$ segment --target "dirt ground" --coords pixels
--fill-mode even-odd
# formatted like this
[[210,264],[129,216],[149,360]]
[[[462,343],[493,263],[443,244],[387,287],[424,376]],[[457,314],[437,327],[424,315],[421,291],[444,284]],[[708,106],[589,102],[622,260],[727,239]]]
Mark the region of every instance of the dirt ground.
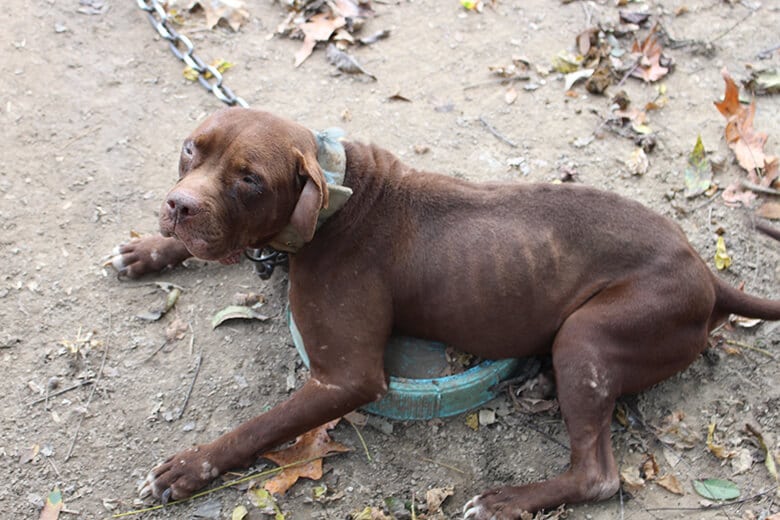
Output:
[[[0,379],[0,518],[35,518],[49,490],[61,488],[66,510],[59,518],[103,518],[140,507],[135,486],[155,463],[183,447],[210,440],[285,398],[291,373],[299,385],[304,372],[280,313],[285,304],[286,274],[261,282],[247,262],[228,267],[192,260],[187,267],[139,282],[119,281],[99,260],[132,231],[154,234],[160,201],[175,178],[181,140],[221,102],[182,78],[182,68],[133,2],[106,1],[96,15],[78,12],[90,2],[54,0],[10,0],[2,5],[0,100],[0,363],[5,376]],[[576,97],[566,96],[560,74],[532,78],[536,91],[517,83],[517,100],[506,103],[507,86],[494,83],[488,65],[509,64],[515,54],[546,68],[559,50],[573,49],[575,36],[594,23],[617,21],[615,2],[500,1],[480,14],[466,12],[456,0],[377,3],[364,33],[391,28],[391,37],[354,53],[379,80],[334,74],[320,48],[297,70],[291,62],[300,42],[267,37],[284,18],[284,7],[268,1],[250,2],[251,20],[237,32],[204,30],[197,18],[186,27],[203,59],[223,58],[237,65],[226,74],[226,83],[250,103],[316,128],[342,126],[350,137],[380,144],[415,166],[478,180],[553,181],[565,170],[577,170],[577,181],[635,198],[677,221],[713,269],[717,229],[722,228],[734,264],[721,276],[755,294],[780,298],[780,247],[752,230],[748,211],[726,207],[720,197],[684,199],[682,172],[697,135],[724,166],[715,176],[722,188],[743,175],[723,140],[724,119],[712,105],[723,93],[722,66],[741,79],[747,64],[780,67],[780,53],[760,62],[756,54],[779,43],[780,5],[773,1],[668,0],[629,4],[629,9],[652,12],[675,39],[711,43],[666,50],[677,66],[665,79],[669,104],[649,116],[659,139],[645,175],[629,175],[625,162],[634,148],[632,141],[608,132],[579,148],[609,114],[609,97],[589,95],[580,84]],[[613,441],[621,468],[636,467],[644,453],[654,453],[662,474],[674,474],[682,484],[682,497],[653,484],[599,504],[573,507],[569,518],[761,518],[780,512],[780,502],[760,448],[744,430],[748,422],[763,432],[776,457],[780,454],[779,325],[766,322],[754,328],[720,331],[740,353],[715,348],[683,373],[637,397],[644,424],[628,432],[616,422]],[[567,439],[558,414],[523,415],[503,396],[485,406],[500,412],[496,423],[472,431],[462,417],[420,422],[371,421],[362,433],[373,460],[368,461],[353,428],[342,423],[333,436],[355,450],[325,462],[330,501],[312,502],[313,481],[301,481],[278,503],[289,518],[341,519],[368,506],[382,507],[387,496],[408,502],[433,487],[454,486],[455,494],[444,505],[445,516],[454,518],[471,495],[499,483],[528,482],[559,473],[568,463]],[[238,504],[248,505],[251,519],[263,517],[240,490],[232,489],[136,518],[228,518]],[[263,293],[270,322],[234,323],[212,330],[209,320],[239,292]],[[729,479],[738,484],[745,502],[705,511],[691,481],[709,477]],[[665,416],[679,409],[698,438],[691,449],[663,447],[652,433]],[[780,96],[761,96],[754,126],[769,133],[768,151],[780,155]],[[134,317],[157,306],[163,296],[151,281],[173,282],[184,289],[174,310],[156,323]],[[706,447],[707,425],[716,422],[716,442],[747,457],[748,467],[735,476],[736,463],[718,460]],[[639,106],[657,97],[656,87],[631,78],[622,87]],[[175,317],[191,325],[184,338],[159,349]],[[100,376],[95,393],[89,384],[36,403],[47,394]],[[195,374],[199,352],[203,361],[183,415],[177,418]],[[480,122],[481,117],[517,147],[498,139]],[[388,100],[398,92],[412,102]]]

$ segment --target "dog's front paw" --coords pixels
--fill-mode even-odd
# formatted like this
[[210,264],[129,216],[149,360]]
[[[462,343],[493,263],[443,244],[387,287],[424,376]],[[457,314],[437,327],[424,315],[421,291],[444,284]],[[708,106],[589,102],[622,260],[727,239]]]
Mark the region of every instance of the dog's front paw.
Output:
[[514,520],[519,519],[526,510],[521,503],[522,501],[516,492],[513,491],[518,488],[501,488],[488,491],[480,495],[474,497],[466,503],[463,509],[463,520]]
[[172,239],[157,235],[132,238],[129,242],[123,243],[115,247],[111,253],[102,259],[103,266],[112,266],[120,277],[138,278],[147,274],[158,272],[178,264],[187,256],[183,246],[173,243]]
[[139,488],[139,493],[142,498],[151,496],[165,504],[171,499],[176,500],[188,497],[203,487],[220,474],[220,470],[210,462],[207,450],[201,446],[197,446],[178,453],[161,464],[152,469],[145,480]]

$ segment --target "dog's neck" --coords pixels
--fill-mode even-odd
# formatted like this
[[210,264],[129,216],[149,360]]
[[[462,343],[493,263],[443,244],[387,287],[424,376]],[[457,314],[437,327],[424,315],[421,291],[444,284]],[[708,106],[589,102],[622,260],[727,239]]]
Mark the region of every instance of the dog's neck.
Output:
[[[346,153],[341,139],[345,133],[339,128],[331,128],[314,133],[317,144],[317,161],[324,174],[327,183],[328,195],[328,206],[320,210],[316,226],[318,230],[334,213],[342,208],[352,194],[352,189],[343,185],[346,169]],[[269,244],[275,250],[290,253],[295,253],[305,245],[305,241],[291,225],[287,225]]]

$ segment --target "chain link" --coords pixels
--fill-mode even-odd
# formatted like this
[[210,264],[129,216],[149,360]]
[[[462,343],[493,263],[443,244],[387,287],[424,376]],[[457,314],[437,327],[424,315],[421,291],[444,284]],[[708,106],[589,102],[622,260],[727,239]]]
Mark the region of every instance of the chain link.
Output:
[[243,99],[239,97],[228,87],[222,84],[224,76],[213,66],[207,64],[194,53],[194,45],[188,37],[177,32],[171,23],[171,19],[164,7],[158,0],[137,0],[138,7],[145,12],[149,21],[161,37],[168,41],[171,51],[176,57],[198,73],[198,82],[218,99],[230,106],[239,105],[243,107],[248,107],[248,103]]

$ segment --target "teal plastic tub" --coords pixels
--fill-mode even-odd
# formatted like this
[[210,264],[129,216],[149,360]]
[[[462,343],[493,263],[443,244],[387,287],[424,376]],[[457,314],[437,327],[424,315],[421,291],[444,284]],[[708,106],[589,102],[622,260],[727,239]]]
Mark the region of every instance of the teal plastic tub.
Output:
[[[518,368],[519,360],[513,359],[494,361],[484,361],[458,374],[440,377],[434,377],[443,372],[446,367],[445,348],[443,344],[413,338],[394,336],[389,341],[385,357],[386,370],[391,374],[388,392],[382,399],[366,405],[363,409],[374,414],[398,420],[423,420],[456,415],[474,409],[497,396],[491,388],[511,375]],[[287,315],[288,323],[295,346],[305,365],[309,367],[309,360],[304,347],[303,341],[292,316],[288,309]]]

